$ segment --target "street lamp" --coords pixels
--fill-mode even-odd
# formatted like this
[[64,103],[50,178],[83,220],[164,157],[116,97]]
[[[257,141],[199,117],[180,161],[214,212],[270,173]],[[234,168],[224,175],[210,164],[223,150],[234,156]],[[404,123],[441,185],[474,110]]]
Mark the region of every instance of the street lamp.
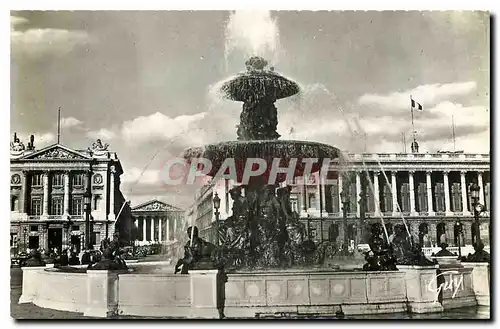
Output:
[[85,243],[87,244],[87,248],[90,249],[91,244],[90,243],[90,221],[91,201],[91,193],[89,189],[87,189],[84,194],[83,198],[84,202],[85,220]]
[[456,231],[458,235],[458,240],[457,238],[458,244],[458,258],[460,261],[462,257],[461,250],[461,245],[462,229],[462,225],[459,220],[455,224],[455,231]]
[[27,235],[28,229],[26,227],[23,229],[24,235],[24,250],[26,253],[28,245],[27,240]]
[[220,206],[220,201],[221,201],[216,191],[215,194],[213,198],[213,203],[215,211],[214,213],[215,215],[215,238],[216,246],[219,246],[219,218],[220,214],[219,210]]
[[343,190],[340,194],[343,207],[343,220],[342,224],[343,230],[343,240],[344,242],[342,250],[343,250],[344,254],[347,254],[348,237],[347,232],[347,216],[349,205],[349,201],[347,193]]
[[480,241],[481,243],[480,230],[479,215],[483,210],[483,206],[479,203],[479,199],[480,187],[475,183],[474,183],[470,186],[471,196],[472,202],[474,210],[474,217],[476,229],[475,240],[477,245]]

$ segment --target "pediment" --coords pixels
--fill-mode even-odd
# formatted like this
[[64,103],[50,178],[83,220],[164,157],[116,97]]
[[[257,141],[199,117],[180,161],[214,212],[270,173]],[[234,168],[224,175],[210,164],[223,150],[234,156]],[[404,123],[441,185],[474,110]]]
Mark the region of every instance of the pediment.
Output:
[[132,211],[181,211],[181,209],[157,200],[153,200],[146,202],[137,206],[132,208]]
[[26,159],[27,160],[90,160],[90,157],[81,153],[58,144],[53,145],[25,156],[21,158],[22,160]]

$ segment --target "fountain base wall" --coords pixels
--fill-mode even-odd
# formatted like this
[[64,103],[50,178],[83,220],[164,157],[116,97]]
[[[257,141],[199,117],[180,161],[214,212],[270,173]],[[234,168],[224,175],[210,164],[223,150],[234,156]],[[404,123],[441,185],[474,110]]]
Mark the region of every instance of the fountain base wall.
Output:
[[[420,266],[399,266],[400,271],[368,272],[352,270],[335,271],[318,269],[272,270],[260,272],[250,272],[228,273],[226,283],[217,270],[192,271],[186,275],[155,272],[159,264],[137,263],[130,266],[136,268],[136,273],[120,273],[104,271],[89,271],[85,273],[69,273],[43,267],[23,268],[23,293],[18,303],[33,303],[37,306],[66,311],[77,312],[96,317],[112,317],[118,315],[183,318],[220,318],[222,313],[229,318],[247,318],[275,316],[277,312],[281,316],[334,316],[342,311],[346,316],[353,315],[407,312],[416,313],[426,313],[439,312],[451,308],[489,304],[489,277],[488,264],[476,263],[465,263],[463,267]],[[443,289],[442,298],[438,298],[439,285],[461,287],[454,296],[452,289]],[[438,273],[455,269],[458,273],[443,277],[445,283],[438,283]],[[149,268],[154,273],[143,273]],[[461,277],[462,283],[454,285]]]

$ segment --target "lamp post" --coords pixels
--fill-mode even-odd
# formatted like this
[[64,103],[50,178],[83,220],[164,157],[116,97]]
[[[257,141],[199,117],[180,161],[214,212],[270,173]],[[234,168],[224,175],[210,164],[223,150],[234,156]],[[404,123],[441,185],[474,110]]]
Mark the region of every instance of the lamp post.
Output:
[[27,234],[28,230],[26,227],[23,229],[24,235],[24,251],[26,252],[28,247],[27,238]]
[[68,249],[71,249],[71,237],[70,233],[72,224],[73,226],[73,222],[69,217],[68,220],[65,224],[67,229],[67,241],[66,245]]
[[345,256],[347,254],[348,246],[347,222],[347,215],[349,206],[349,202],[347,193],[343,190],[340,194],[343,207],[343,220],[342,224],[343,230],[343,240],[344,242],[342,250]]
[[472,242],[477,244],[481,242],[480,231],[479,214],[483,211],[483,206],[479,203],[479,199],[480,187],[475,183],[474,183],[470,186],[471,196],[472,202],[474,210],[474,220],[476,228],[475,241]]
[[90,243],[90,222],[91,196],[91,192],[87,189],[84,194],[84,201],[85,221],[85,242],[88,249],[90,249],[91,244]]
[[220,201],[221,201],[216,191],[215,194],[213,198],[213,205],[215,210],[214,215],[215,213],[215,244],[218,248],[219,244],[219,218],[220,214],[219,210],[220,206]]
[[461,249],[462,225],[458,220],[455,224],[455,230],[458,234],[458,240],[457,238],[458,246],[458,259],[461,260],[462,256]]

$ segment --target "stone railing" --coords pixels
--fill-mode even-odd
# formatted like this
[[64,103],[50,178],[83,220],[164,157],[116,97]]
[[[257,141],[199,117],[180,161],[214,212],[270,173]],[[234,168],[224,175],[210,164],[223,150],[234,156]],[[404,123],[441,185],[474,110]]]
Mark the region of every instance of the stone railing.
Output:
[[365,160],[378,160],[385,161],[389,160],[408,161],[414,161],[415,159],[422,160],[436,161],[452,159],[455,161],[461,161],[468,162],[472,160],[483,161],[489,161],[491,155],[487,154],[469,154],[461,153],[463,154],[449,153],[348,153],[348,160]]

